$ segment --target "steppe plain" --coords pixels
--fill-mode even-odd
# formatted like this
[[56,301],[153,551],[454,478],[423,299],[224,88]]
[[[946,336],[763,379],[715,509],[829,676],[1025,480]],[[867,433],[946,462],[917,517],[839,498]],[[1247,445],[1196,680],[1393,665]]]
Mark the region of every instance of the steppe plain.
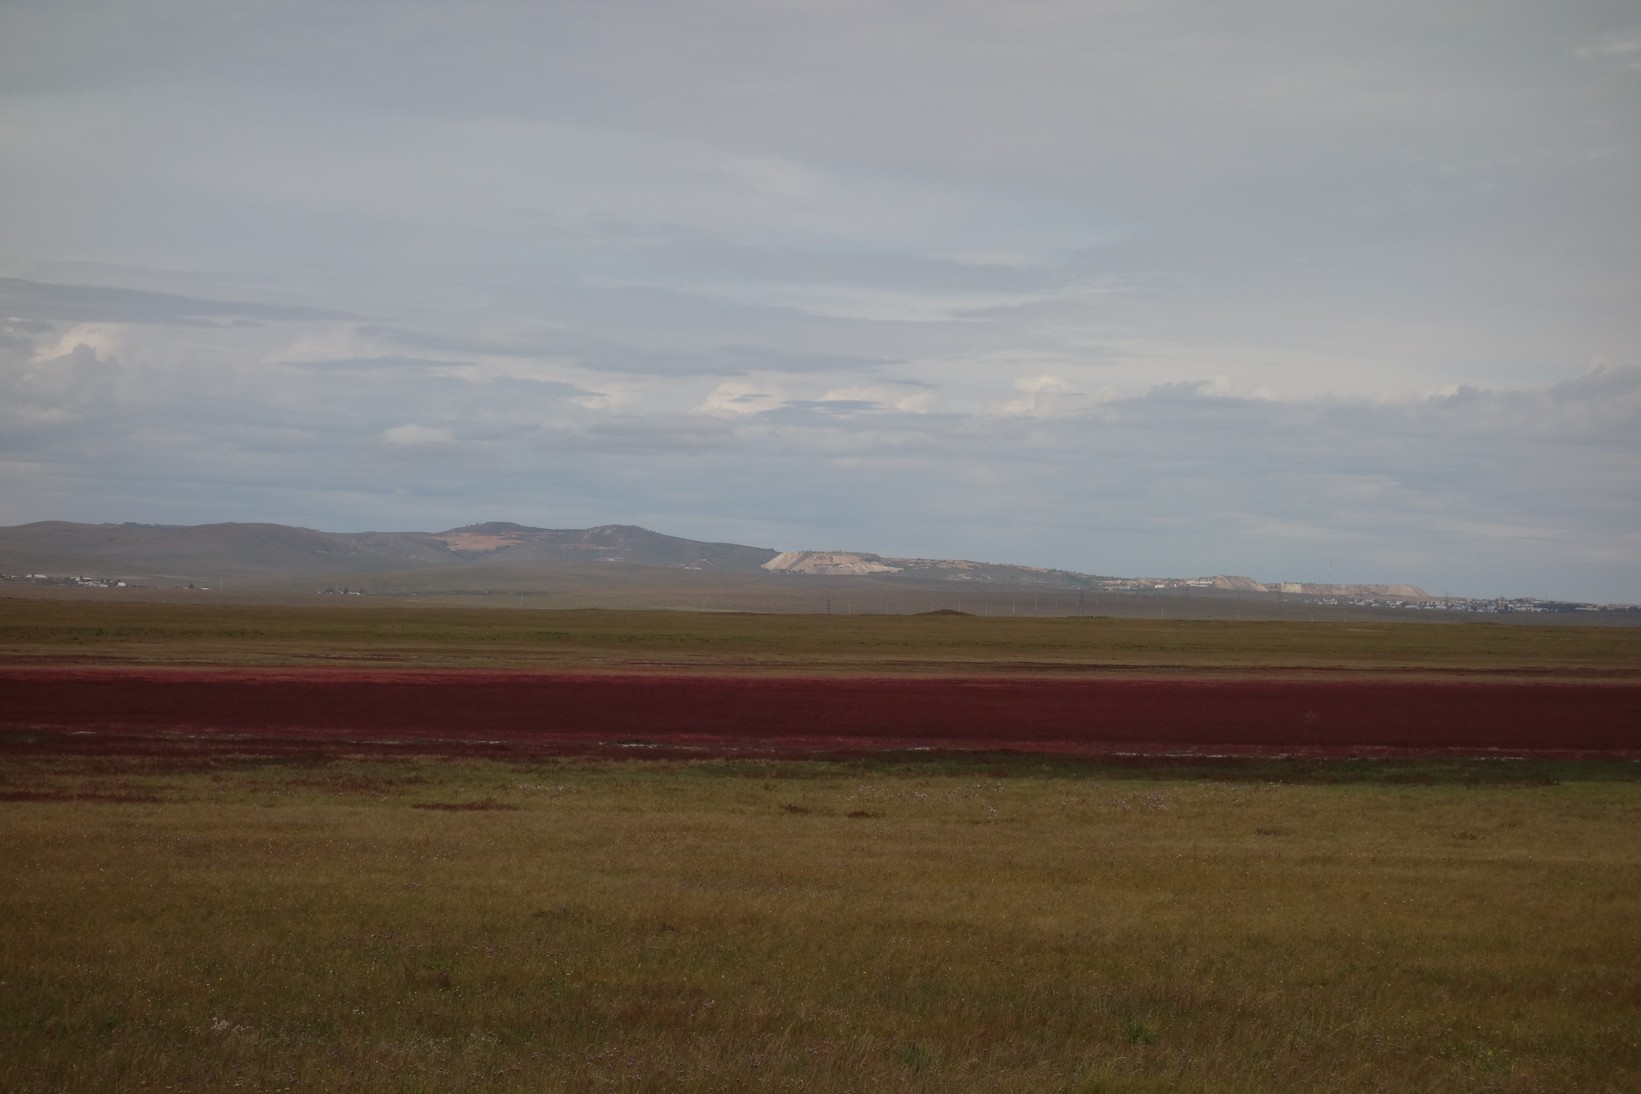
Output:
[[0,600],[0,1085],[12,1090],[281,1089],[444,1090],[1631,1090],[1641,1083],[1641,629],[1411,623],[562,611],[368,602],[322,605],[125,603],[81,597]]

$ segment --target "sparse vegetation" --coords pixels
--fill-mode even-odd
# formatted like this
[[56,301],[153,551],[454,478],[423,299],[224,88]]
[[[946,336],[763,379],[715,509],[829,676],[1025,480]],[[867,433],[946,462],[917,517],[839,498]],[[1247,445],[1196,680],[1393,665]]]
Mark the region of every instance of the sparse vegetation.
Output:
[[1627,1090],[1641,1084],[1641,847],[1641,774],[1630,764],[1515,765],[1502,777],[1486,761],[1113,767],[1001,757],[974,762],[505,763],[215,755],[158,759],[6,757],[0,808],[0,1086],[15,1091],[164,1089],[543,1090]]

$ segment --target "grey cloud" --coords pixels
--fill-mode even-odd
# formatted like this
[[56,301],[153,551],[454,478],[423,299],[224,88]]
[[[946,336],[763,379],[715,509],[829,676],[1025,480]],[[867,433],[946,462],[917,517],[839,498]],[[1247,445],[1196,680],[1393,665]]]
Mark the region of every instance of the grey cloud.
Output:
[[805,353],[768,346],[738,345],[726,345],[718,348],[713,355],[724,365],[727,372],[768,371],[792,373],[874,371],[896,362],[891,358],[862,355]]
[[587,398],[597,397],[599,393],[573,384],[555,380],[546,380],[527,377],[503,376],[489,381],[489,385],[503,393],[525,398],[540,396],[556,399]]
[[[1109,329],[1131,325],[1132,305],[1130,298],[1147,292],[1141,287],[1124,288],[1108,284],[1068,290],[1053,296],[1041,297],[1023,302],[954,309],[953,319],[972,322],[992,322],[1007,321],[1015,324],[1052,323],[1097,324]],[[1091,358],[1117,351],[1094,349],[1087,352]]]
[[[830,472],[896,500],[900,518],[932,532],[951,520],[951,499],[964,496],[967,534],[984,524],[990,555],[1100,572],[1185,573],[1226,566],[1268,578],[1324,580],[1349,572],[1489,595],[1520,585],[1520,574],[1534,568],[1545,575],[1539,595],[1597,596],[1602,588],[1641,592],[1625,574],[1634,540],[1641,534],[1641,452],[1621,420],[1571,446],[1533,431],[1534,419],[1568,401],[1568,389],[1590,389],[1587,403],[1604,401],[1594,390],[1634,391],[1639,370],[1627,368],[1534,392],[1482,392],[1392,404],[1323,399],[1289,403],[1171,390],[1120,401],[1099,413],[1042,420],[1005,419],[904,421],[851,447],[828,438],[845,422],[798,415],[761,415],[780,427],[768,443],[780,447],[757,466],[859,456],[871,470]],[[880,513],[873,543],[897,536],[895,519]],[[1164,546],[1140,534],[1145,527],[1172,529]],[[904,429],[905,448],[890,439]]]
[[715,419],[670,417],[658,419],[619,418],[592,423],[580,436],[563,438],[553,446],[612,456],[646,458],[656,456],[679,455],[689,456],[728,451],[733,445],[735,438],[732,425]]
[[[814,361],[830,359],[844,366],[872,367],[880,363],[955,352],[974,353],[1019,345],[1019,331],[959,322],[902,323],[809,314],[793,307],[754,305],[710,299],[674,290],[646,287],[530,286],[495,290],[501,306],[558,322],[567,332],[561,345],[570,353],[583,352],[600,366],[623,372],[653,371],[662,374],[703,374],[751,367],[745,359],[749,351],[778,367],[785,361],[807,371]],[[720,364],[710,360],[712,354],[727,354],[730,359]],[[632,367],[642,354],[651,355],[642,367]]]
[[[1634,25],[1611,4],[1578,3],[1499,14],[1497,4],[1471,0],[1422,7],[1337,10],[1320,19],[1312,7],[1285,3],[1230,14],[1212,3],[1034,5],[1029,15],[984,3],[783,9],[750,18],[736,5],[407,5],[292,5],[248,28],[210,3],[171,4],[137,19],[110,9],[76,20],[73,8],[15,16],[4,70],[15,87],[119,84],[158,68],[194,81],[312,86],[322,98],[435,115],[569,118],[631,131],[683,133],[726,147],[894,166],[915,173],[975,173],[1001,181],[1026,179],[1085,198],[1094,184],[1126,201],[1144,205],[1146,190],[1176,194],[1228,179],[1244,194],[1251,179],[1276,176],[1341,184],[1403,167],[1382,135],[1397,130],[1415,157],[1504,148],[1543,131],[1543,116],[1529,107],[1491,118],[1478,104],[1518,98],[1523,85],[1592,94],[1576,82],[1577,51]],[[87,61],[68,74],[41,67],[71,41]]]
[[[1133,400],[1118,407],[1116,428],[1125,435],[1115,447],[1129,458],[1167,448],[1175,465],[1209,477],[1226,499],[1241,499],[1246,511],[1358,524],[1416,522],[1433,528],[1460,520],[1610,536],[1641,532],[1641,503],[1633,484],[1641,481],[1641,457],[1634,404],[1593,429],[1597,407],[1613,399],[1584,392],[1576,409],[1572,393],[1581,389],[1636,391],[1641,368],[1591,376],[1536,393],[1472,391],[1410,403],[1377,404],[1344,400],[1312,400],[1296,404],[1172,393]],[[1333,488],[1336,483],[1375,483],[1374,498]]]
[[362,324],[357,329],[360,334],[394,344],[425,350],[484,356],[535,357],[550,355],[553,335],[549,332],[535,337],[502,339],[463,335],[437,331],[423,331],[378,324]]
[[786,405],[794,409],[818,411],[826,413],[843,414],[881,409],[883,404],[875,401],[856,399],[825,399],[823,400],[793,400]]
[[281,368],[320,373],[377,373],[393,374],[446,372],[462,363],[457,361],[399,356],[373,356],[366,357],[287,361],[275,362]]
[[25,350],[32,349],[36,343],[35,332],[21,330],[18,325],[0,325],[0,352],[11,350]]
[[360,333],[391,343],[458,354],[544,359],[563,359],[593,371],[621,374],[662,376],[733,375],[755,370],[779,372],[811,372],[873,369],[892,363],[892,359],[843,354],[804,353],[770,346],[732,344],[708,347],[697,351],[659,351],[628,342],[572,330],[554,330],[513,338],[465,337],[371,324],[359,327]]
[[1608,362],[1602,362],[1578,377],[1553,385],[1546,394],[1547,401],[1556,404],[1583,403],[1601,411],[1610,413],[1612,418],[1604,419],[1604,424],[1627,430],[1641,418],[1641,365],[1615,366]]
[[456,371],[473,366],[473,361],[392,356],[360,357],[276,362],[276,367],[334,378],[350,374],[369,376],[373,383],[396,380],[427,384],[434,381],[448,390],[472,389],[474,393],[498,391],[521,397],[541,396],[554,398],[595,397],[597,392],[563,381],[504,375],[470,379],[453,375]]
[[92,347],[81,343],[65,354],[48,360],[0,359],[0,422],[5,422],[15,441],[24,431],[61,430],[88,418],[106,417],[112,413],[120,370],[117,362],[100,357]]
[[800,285],[844,285],[910,289],[1042,293],[1059,291],[1076,282],[1084,272],[1062,260],[1060,264],[1026,266],[952,260],[902,253],[830,251],[793,246],[757,246],[732,241],[682,225],[604,224],[598,228],[609,243],[622,246],[630,256],[630,267],[641,275],[686,283],[702,280]]
[[761,420],[800,425],[807,423],[830,423],[834,421],[871,413],[882,409],[881,404],[866,400],[853,399],[803,400],[790,401],[763,411],[758,416]]
[[75,322],[114,322],[156,324],[197,324],[228,320],[304,321],[349,318],[346,313],[318,308],[288,305],[223,301],[115,288],[44,283],[14,278],[0,278],[0,310],[8,315],[22,317],[36,325],[47,320]]

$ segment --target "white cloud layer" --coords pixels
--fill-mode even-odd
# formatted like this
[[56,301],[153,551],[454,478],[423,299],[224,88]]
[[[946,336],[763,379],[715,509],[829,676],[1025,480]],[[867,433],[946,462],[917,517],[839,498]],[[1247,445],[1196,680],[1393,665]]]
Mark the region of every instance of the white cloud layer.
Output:
[[1621,4],[1445,0],[1410,8],[1102,2],[750,5],[731,0],[631,4],[60,2],[0,10],[0,353],[0,519],[281,520],[327,527],[442,527],[486,517],[560,526],[635,519],[684,535],[1020,561],[1111,573],[1240,571],[1271,579],[1407,581],[1454,591],[1641,600],[1641,384],[1641,24]]

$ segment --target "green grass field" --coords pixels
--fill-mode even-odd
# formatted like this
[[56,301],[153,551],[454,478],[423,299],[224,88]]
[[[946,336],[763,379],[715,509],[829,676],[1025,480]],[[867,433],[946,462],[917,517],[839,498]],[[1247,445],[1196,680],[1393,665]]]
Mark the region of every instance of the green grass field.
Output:
[[214,759],[197,762],[9,757],[0,769],[0,1087],[9,1090],[470,1090],[1629,1091],[1641,1081],[1641,778],[1633,765],[1335,764],[1302,769],[1275,763],[1180,773],[1058,764],[591,763]]
[[1207,672],[1305,670],[1641,675],[1641,628],[1501,625],[1492,623],[1183,621],[1088,617],[828,616],[450,608],[358,601],[334,607],[200,606],[30,599],[0,600],[0,664],[53,659],[107,660],[131,663],[326,664],[592,669],[615,668],[814,672],[987,672],[1113,669]]

